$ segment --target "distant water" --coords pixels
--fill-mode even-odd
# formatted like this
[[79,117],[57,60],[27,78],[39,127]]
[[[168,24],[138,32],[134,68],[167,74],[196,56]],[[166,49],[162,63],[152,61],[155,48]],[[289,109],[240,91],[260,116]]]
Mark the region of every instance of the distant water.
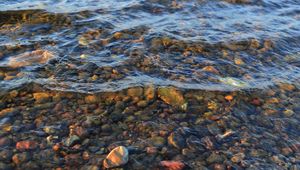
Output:
[[133,86],[149,84],[162,85],[173,85],[181,88],[198,89],[229,90],[255,88],[265,88],[279,82],[291,83],[299,87],[300,73],[300,1],[296,0],[180,0],[176,1],[166,0],[128,0],[124,1],[110,0],[5,0],[1,0],[0,10],[0,88],[7,89],[33,82],[53,89],[89,92],[102,91],[114,91]]

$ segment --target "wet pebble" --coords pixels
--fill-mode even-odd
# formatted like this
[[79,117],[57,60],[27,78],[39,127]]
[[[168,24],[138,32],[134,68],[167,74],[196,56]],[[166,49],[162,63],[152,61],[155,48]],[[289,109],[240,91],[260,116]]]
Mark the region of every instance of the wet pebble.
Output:
[[244,153],[238,153],[234,155],[233,156],[231,159],[232,162],[234,163],[238,163],[242,161],[244,159],[245,155]]
[[12,140],[10,138],[6,137],[0,137],[0,149],[2,147],[6,147],[11,145],[12,144]]
[[162,161],[161,160],[160,165],[166,169],[167,170],[182,170],[185,166],[185,164],[183,162],[179,161]]
[[27,152],[21,152],[23,153],[18,153],[14,155],[13,154],[12,161],[17,165],[23,163],[24,163],[30,160],[31,158],[30,154]]
[[25,140],[27,141],[20,141],[16,143],[16,149],[19,150],[32,150],[37,148],[38,147],[38,143],[35,141]]
[[80,142],[80,138],[76,135],[73,135],[71,136],[64,141],[65,146],[71,147],[72,146],[79,143]]
[[158,97],[164,101],[166,103],[171,105],[183,109],[181,110],[186,110],[187,108],[187,104],[183,95],[180,91],[175,88],[171,87],[163,87],[158,89]]
[[129,158],[129,154],[127,148],[123,146],[118,146],[111,151],[103,162],[104,167],[107,168],[113,168],[118,167],[124,165],[128,162]]
[[1,151],[0,152],[0,163],[1,161],[4,162],[8,162],[8,164],[11,160],[13,155],[13,151],[11,150],[6,149]]

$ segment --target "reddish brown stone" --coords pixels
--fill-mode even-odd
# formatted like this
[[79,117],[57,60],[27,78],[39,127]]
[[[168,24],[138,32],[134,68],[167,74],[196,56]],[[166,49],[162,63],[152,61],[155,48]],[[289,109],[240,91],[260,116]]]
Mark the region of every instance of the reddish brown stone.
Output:
[[10,139],[6,137],[2,137],[1,139],[0,137],[0,147],[10,146],[12,142],[11,139]]
[[182,170],[185,166],[185,164],[183,162],[179,161],[162,161],[161,160],[160,165],[166,169],[167,170]]
[[253,99],[250,103],[253,105],[257,106],[261,106],[262,104],[262,103],[259,99],[255,98],[256,99]]
[[25,141],[21,141],[17,142],[16,147],[16,149],[21,150],[29,150],[34,149],[38,147],[38,143],[35,141],[31,141],[27,140]]

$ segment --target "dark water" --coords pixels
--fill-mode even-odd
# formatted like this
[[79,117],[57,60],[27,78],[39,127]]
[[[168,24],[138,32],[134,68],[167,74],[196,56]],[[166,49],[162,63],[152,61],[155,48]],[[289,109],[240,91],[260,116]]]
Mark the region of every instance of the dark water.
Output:
[[[300,72],[299,68],[300,24],[300,3],[295,0],[245,0],[229,1],[215,0],[211,1],[199,0],[176,1],[162,0],[140,1],[99,1],[95,0],[79,1],[40,1],[2,1],[0,18],[1,66],[5,68],[9,60],[21,54],[39,49],[48,51],[53,55],[48,63],[33,62],[17,68],[24,75],[7,81],[1,81],[1,86],[7,88],[29,82],[46,85],[54,89],[81,91],[107,91],[123,89],[128,87],[147,84],[164,85],[172,85],[182,88],[220,90],[231,90],[242,88],[264,88],[282,82],[299,85]],[[116,71],[116,76],[100,76],[104,74],[110,74],[112,69]],[[205,66],[213,67],[215,71],[206,71]],[[83,69],[87,66],[93,70]],[[78,75],[81,71],[82,76]]]
[[114,147],[122,145],[126,147],[129,153],[129,160],[120,166],[125,169],[172,169],[163,161],[172,161],[189,169],[239,170],[244,169],[276,169],[297,170],[300,166],[300,0],[121,0],[0,0],[0,169],[103,169],[106,157]]

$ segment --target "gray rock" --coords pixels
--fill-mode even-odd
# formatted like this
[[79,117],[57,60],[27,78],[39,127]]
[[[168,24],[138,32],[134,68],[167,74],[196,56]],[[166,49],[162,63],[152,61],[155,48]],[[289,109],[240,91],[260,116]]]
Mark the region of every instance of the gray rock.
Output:
[[66,144],[64,145],[70,147],[80,142],[80,138],[76,135],[73,135],[71,136],[65,140],[64,144]]

